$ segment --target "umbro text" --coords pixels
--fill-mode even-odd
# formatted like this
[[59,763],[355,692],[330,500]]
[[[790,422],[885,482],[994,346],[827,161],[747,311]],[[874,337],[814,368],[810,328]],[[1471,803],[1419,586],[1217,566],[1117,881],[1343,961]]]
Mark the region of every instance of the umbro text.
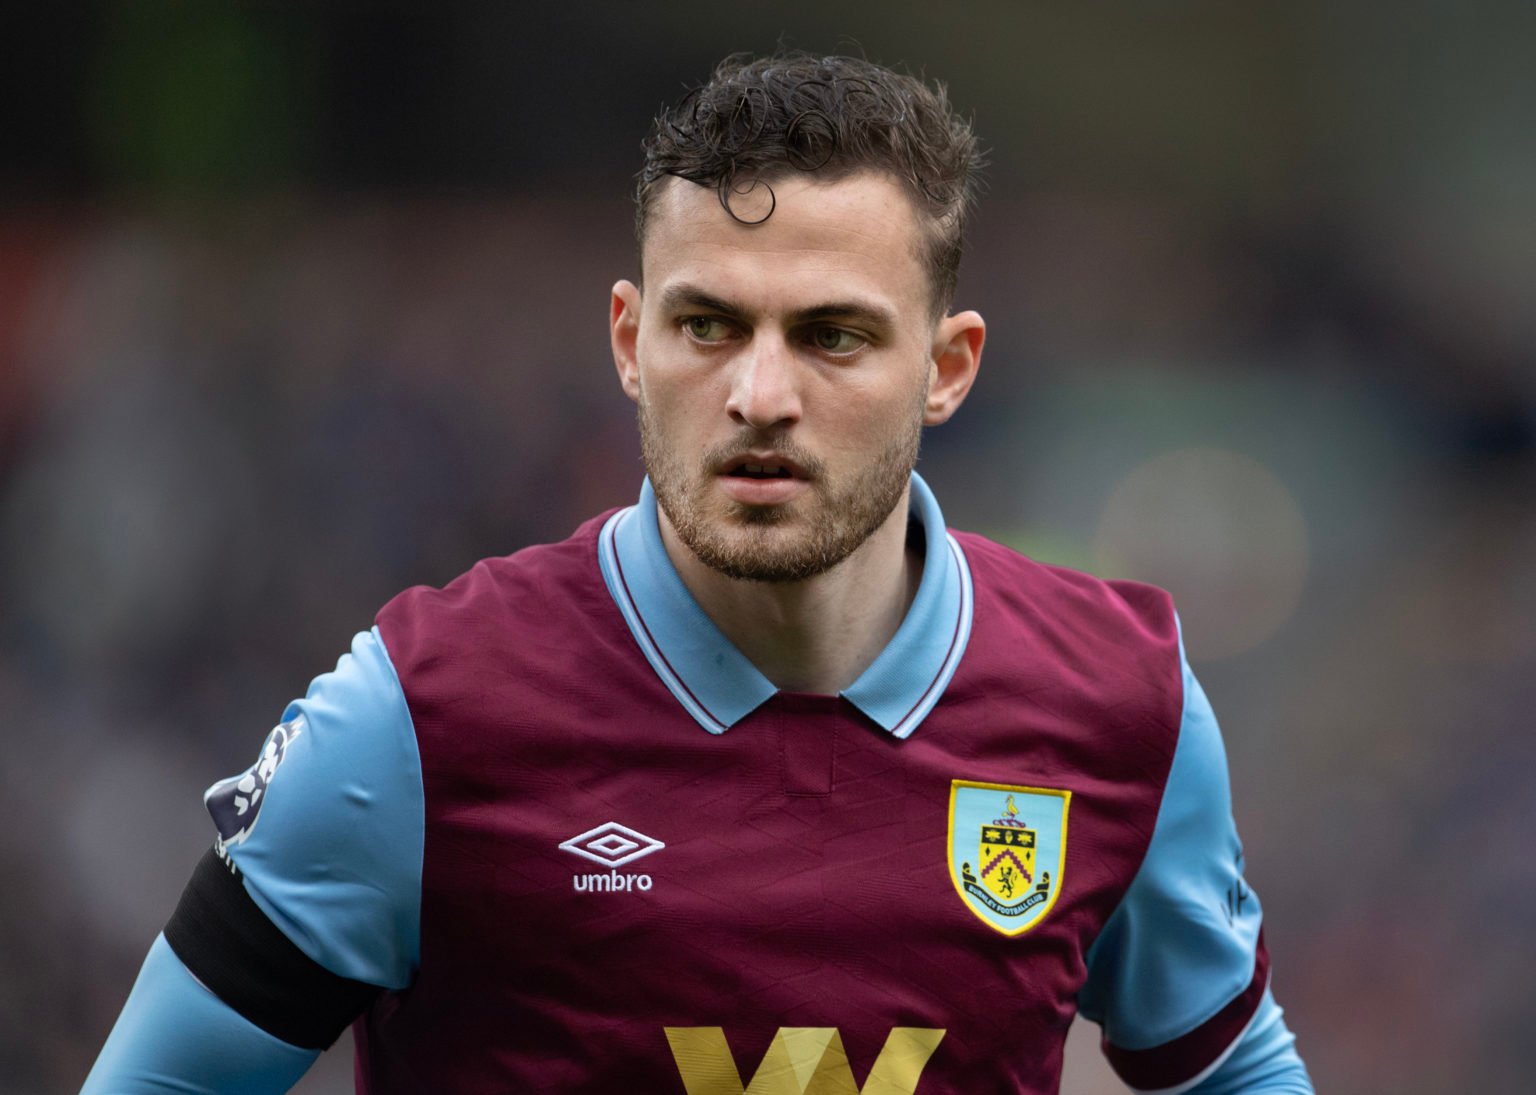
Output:
[[633,874],[612,871],[605,873],[573,875],[573,887],[578,892],[614,892],[649,891],[652,887],[652,877],[647,874]]

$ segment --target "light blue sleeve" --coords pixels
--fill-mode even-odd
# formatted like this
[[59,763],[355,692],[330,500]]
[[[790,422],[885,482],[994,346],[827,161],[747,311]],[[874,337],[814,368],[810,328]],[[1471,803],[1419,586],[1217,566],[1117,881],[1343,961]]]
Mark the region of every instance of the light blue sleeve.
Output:
[[[1262,915],[1259,900],[1243,879],[1243,851],[1232,816],[1228,771],[1219,729],[1207,697],[1187,663],[1180,640],[1184,706],[1177,746],[1146,858],[1121,903],[1087,954],[1088,976],[1079,995],[1080,1012],[1102,1026],[1107,1044],[1123,1059],[1163,1049],[1191,1035],[1197,1044],[1221,1024],[1202,1029],[1255,983]],[[1279,1010],[1266,991],[1251,1022],[1232,1030],[1214,1052],[1196,1048],[1191,1055],[1196,1061],[1184,1081],[1148,1090],[1217,1092],[1259,1090],[1310,1091]],[[1233,1077],[1288,1055],[1304,1086],[1272,1088],[1232,1087]],[[1222,1061],[1214,1073],[1206,1073],[1206,1065]],[[1190,1082],[1203,1075],[1200,1087]]]
[[1314,1089],[1303,1063],[1294,1046],[1295,1038],[1284,1023],[1283,1012],[1268,990],[1252,1022],[1235,1048],[1211,1075],[1188,1090],[1188,1095],[1312,1095]]
[[424,837],[424,799],[418,746],[405,696],[377,629],[358,634],[334,671],[314,679],[305,698],[289,705],[252,768],[211,787],[204,800],[219,832],[216,847],[238,867],[248,893],[271,921],[311,959],[342,977],[399,990],[409,984],[419,960],[420,899]]
[[1133,1050],[1162,1045],[1193,1031],[1249,986],[1253,976],[1261,916],[1259,901],[1242,879],[1242,848],[1232,819],[1227,767],[1219,730],[1208,700],[1184,658],[1181,641],[1184,707],[1178,742],[1146,858],[1127,893],[1088,954],[1089,977],[1079,997],[1082,1013],[1103,1025],[1106,1036],[1116,1046]]
[[[238,867],[247,892],[271,921],[311,959],[338,976],[392,988],[407,986],[418,963],[424,801],[419,753],[405,696],[377,630],[359,633],[334,671],[314,679],[305,698],[290,704],[250,769],[210,787],[204,800],[218,831],[215,848]],[[287,1091],[319,1054],[275,1038],[238,1014],[199,982],[160,936],[154,943],[121,1015],[85,1085],[86,1092],[265,1093]]]
[[296,1048],[257,1028],[218,999],[190,974],[161,935],[153,944],[123,1010],[82,1089],[82,1095],[266,1095],[289,1091],[319,1055],[319,1051]]

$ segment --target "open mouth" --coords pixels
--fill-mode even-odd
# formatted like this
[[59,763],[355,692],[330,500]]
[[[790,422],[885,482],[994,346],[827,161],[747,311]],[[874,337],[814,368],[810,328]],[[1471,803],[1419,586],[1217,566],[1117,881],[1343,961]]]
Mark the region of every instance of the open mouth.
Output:
[[793,478],[792,472],[784,466],[743,463],[731,469],[727,474],[733,477],[755,479],[770,479]]

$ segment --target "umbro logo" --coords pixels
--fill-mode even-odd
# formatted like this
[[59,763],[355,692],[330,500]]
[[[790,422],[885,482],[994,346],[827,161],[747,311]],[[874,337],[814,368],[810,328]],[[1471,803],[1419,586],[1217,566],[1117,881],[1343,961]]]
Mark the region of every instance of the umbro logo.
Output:
[[611,821],[560,843],[560,848],[607,867],[614,868],[646,856],[665,847],[663,842],[616,822]]
[[621,873],[616,868],[640,859],[664,848],[664,842],[617,822],[611,821],[559,843],[558,848],[608,868],[607,873],[573,875],[573,887],[578,892],[614,892],[649,891],[654,883],[648,874]]

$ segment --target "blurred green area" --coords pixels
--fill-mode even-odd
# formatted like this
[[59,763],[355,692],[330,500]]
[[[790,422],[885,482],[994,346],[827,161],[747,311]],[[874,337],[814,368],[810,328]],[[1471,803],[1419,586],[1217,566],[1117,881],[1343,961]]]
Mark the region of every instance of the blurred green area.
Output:
[[103,15],[93,83],[80,126],[102,188],[176,193],[239,190],[256,191],[300,181],[311,164],[304,148],[311,138],[316,96],[313,47],[298,20],[278,21],[254,8],[195,4],[122,4]]

